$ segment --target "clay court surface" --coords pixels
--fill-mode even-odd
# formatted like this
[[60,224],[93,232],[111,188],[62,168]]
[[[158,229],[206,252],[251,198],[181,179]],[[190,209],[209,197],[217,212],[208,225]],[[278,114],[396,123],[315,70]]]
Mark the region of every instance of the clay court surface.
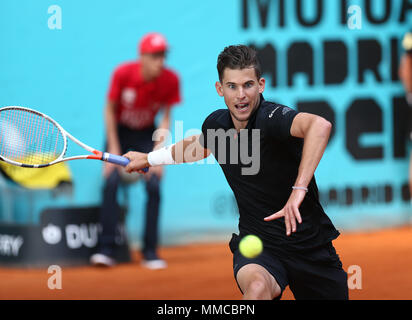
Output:
[[[50,290],[47,284],[50,276],[45,269],[20,269],[0,268],[0,299],[112,299],[167,300],[236,300],[241,298],[232,274],[232,258],[227,243],[197,244],[175,247],[166,247],[161,249],[161,255],[167,260],[169,267],[164,270],[147,270],[140,266],[140,254],[134,251],[132,263],[120,265],[110,269],[103,269],[86,266],[82,267],[62,268],[62,290]],[[412,300],[412,226],[403,228],[367,233],[344,233],[334,243],[343,263],[345,270],[354,265],[361,267],[362,275],[362,290],[350,290],[350,298],[354,300],[390,300],[395,299]],[[284,301],[294,299],[291,293],[288,289],[283,296]]]

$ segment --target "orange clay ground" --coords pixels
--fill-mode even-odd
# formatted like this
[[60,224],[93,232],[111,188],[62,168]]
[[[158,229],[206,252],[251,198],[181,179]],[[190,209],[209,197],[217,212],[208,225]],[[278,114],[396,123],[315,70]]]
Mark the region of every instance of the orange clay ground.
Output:
[[[232,257],[227,244],[197,244],[175,247],[167,247],[160,249],[161,256],[167,260],[169,266],[166,270],[151,271],[140,266],[140,254],[133,251],[133,263],[123,264],[110,269],[103,269],[86,266],[85,267],[62,268],[62,290],[50,290],[47,285],[50,276],[45,269],[20,269],[0,268],[0,299],[118,299],[159,300],[225,300],[242,299],[233,277],[232,272]],[[412,227],[404,227],[397,229],[386,230],[370,233],[343,233],[334,243],[346,271],[353,265],[361,267],[362,275],[361,290],[350,290],[350,299],[356,300],[361,299],[371,300],[392,299],[412,300]],[[283,295],[283,300],[294,299],[288,288]]]

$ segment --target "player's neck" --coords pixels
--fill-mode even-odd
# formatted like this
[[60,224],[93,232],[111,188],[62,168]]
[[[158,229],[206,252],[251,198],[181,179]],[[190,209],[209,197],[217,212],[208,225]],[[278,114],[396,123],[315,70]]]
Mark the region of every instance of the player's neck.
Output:
[[234,124],[234,127],[238,133],[241,130],[246,128],[249,120],[241,121],[237,120],[233,115],[231,115],[233,124]]

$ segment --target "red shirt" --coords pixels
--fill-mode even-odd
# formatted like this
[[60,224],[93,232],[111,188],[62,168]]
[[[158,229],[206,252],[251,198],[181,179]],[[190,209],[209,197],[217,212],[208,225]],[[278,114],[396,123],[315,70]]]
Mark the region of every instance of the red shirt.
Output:
[[171,70],[164,68],[161,74],[154,80],[147,82],[142,78],[140,70],[141,67],[140,62],[131,62],[118,66],[113,75],[108,95],[108,99],[116,103],[116,118],[118,123],[133,129],[138,130],[153,127],[156,114],[163,107],[169,107],[180,102],[179,80],[177,75]]

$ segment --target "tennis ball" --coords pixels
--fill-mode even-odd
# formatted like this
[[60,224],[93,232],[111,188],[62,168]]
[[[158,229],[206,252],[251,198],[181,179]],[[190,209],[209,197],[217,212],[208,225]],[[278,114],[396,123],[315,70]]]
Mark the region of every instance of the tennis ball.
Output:
[[240,241],[239,246],[239,250],[241,254],[247,258],[254,258],[258,256],[262,251],[263,250],[263,246],[262,242],[259,237],[258,237],[254,235],[247,235]]

